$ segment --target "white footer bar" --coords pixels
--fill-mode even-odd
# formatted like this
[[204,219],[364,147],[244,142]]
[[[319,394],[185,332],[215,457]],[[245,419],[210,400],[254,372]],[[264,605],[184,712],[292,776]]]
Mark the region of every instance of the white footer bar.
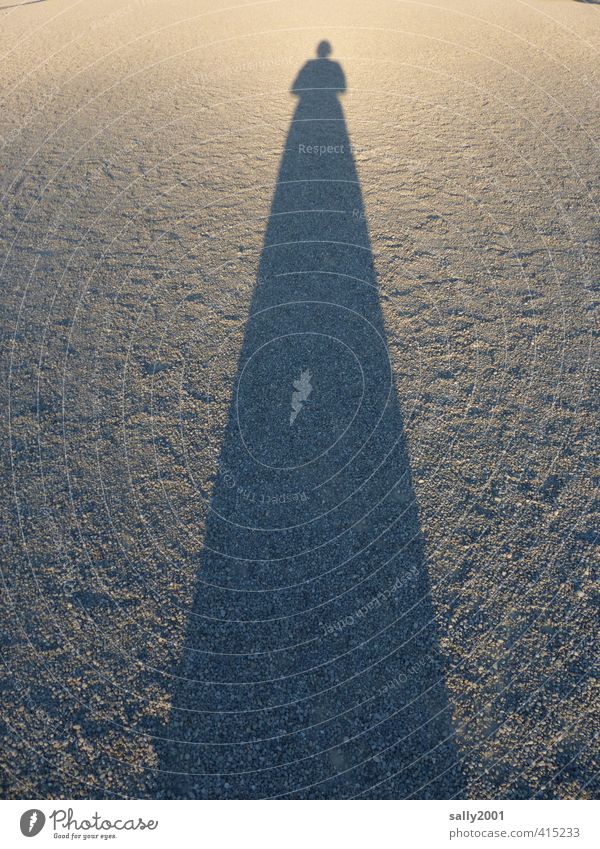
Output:
[[0,831],[3,846],[102,845],[149,847],[233,847],[243,849],[392,849],[419,847],[555,847],[559,849],[600,847],[600,837],[598,801],[170,801],[25,801],[0,802]]

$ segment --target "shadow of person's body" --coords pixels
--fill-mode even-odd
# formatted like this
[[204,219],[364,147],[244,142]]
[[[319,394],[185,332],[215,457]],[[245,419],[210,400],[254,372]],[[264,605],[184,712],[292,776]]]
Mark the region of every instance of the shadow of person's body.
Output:
[[327,797],[445,798],[461,792],[461,776],[445,687],[400,410],[390,365],[363,202],[339,95],[345,88],[343,71],[320,46],[321,57],[304,65],[291,90],[300,98],[286,142],[269,219],[221,453],[183,657],[172,702],[172,718],[160,753],[161,795],[171,798]]

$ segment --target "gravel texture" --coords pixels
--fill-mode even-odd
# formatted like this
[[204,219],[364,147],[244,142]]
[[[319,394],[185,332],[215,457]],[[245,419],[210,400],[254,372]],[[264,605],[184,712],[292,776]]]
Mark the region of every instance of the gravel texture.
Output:
[[442,0],[438,3],[286,0],[232,6],[212,0],[45,0],[0,10],[1,369],[3,708],[2,794],[7,798],[591,798],[599,792],[598,702],[596,329],[599,269],[600,5],[572,0]]

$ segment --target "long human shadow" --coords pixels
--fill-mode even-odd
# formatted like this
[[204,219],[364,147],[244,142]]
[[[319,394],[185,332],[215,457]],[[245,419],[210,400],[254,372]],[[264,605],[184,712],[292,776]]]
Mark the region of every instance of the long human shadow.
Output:
[[320,44],[318,58],[306,63],[291,89],[298,99],[280,167],[223,441],[196,588],[167,734],[159,748],[160,796],[175,798],[317,797],[442,798],[461,794],[462,781],[446,692],[401,415],[390,364],[363,201],[339,95],[346,89],[341,65],[327,58],[328,44]]

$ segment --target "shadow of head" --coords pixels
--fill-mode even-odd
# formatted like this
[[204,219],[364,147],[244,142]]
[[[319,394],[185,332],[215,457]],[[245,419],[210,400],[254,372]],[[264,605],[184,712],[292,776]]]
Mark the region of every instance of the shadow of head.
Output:
[[317,58],[306,62],[297,76],[291,88],[292,93],[302,98],[324,97],[328,94],[333,96],[345,92],[346,86],[344,74],[340,64],[329,57],[333,49],[329,41],[323,40],[317,46],[316,52]]
[[323,40],[318,44],[317,49],[317,56],[322,59],[326,58],[330,55],[332,51],[332,47],[329,41]]

